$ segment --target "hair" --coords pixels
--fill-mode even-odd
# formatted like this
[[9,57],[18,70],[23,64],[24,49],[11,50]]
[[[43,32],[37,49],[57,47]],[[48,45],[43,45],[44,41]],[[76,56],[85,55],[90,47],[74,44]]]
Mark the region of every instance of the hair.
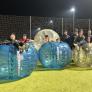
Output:
[[66,32],[68,32],[68,30],[63,31]]
[[10,36],[13,35],[17,35],[15,33],[11,33]]
[[45,38],[49,36],[47,35],[45,35]]
[[80,29],[79,32],[84,32],[84,30],[82,29]]

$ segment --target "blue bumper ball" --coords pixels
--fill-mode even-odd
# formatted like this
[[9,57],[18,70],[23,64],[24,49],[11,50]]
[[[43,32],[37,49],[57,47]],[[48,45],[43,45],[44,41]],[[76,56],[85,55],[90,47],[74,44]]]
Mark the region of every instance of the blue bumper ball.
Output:
[[19,50],[18,52],[18,50],[14,45],[10,44],[7,45],[3,44],[4,45],[0,45],[0,80],[16,80],[27,76],[30,75],[34,68],[35,68],[37,60],[38,60],[37,55],[36,49],[33,47],[29,45],[29,47],[28,47],[24,50],[23,51],[21,54]]
[[63,42],[59,43],[60,42],[48,42],[50,43],[46,43],[43,45],[42,46],[39,51],[39,57],[40,61],[45,68],[52,68],[56,69],[63,68],[71,62],[72,56],[72,52],[69,46],[67,46],[69,45]]

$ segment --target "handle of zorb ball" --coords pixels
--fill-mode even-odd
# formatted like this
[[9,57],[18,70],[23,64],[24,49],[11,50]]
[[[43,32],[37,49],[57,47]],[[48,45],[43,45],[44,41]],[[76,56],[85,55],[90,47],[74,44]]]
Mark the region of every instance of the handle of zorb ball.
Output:
[[21,62],[23,59],[23,55],[19,53],[21,52],[19,51],[17,51],[17,55],[18,65],[17,70],[18,68],[18,76],[22,75],[21,74],[20,72],[22,67],[21,66]]

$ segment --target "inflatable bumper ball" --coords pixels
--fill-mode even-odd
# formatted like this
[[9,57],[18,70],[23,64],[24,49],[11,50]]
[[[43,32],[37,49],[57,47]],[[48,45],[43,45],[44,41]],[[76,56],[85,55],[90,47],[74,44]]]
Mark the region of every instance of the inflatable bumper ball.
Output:
[[69,46],[65,43],[61,42],[62,43],[56,42],[48,42],[50,43],[46,43],[43,45],[42,46],[39,51],[39,57],[40,61],[45,68],[52,68],[56,69],[63,68],[71,62],[72,56],[71,50]]
[[77,66],[82,67],[92,67],[92,44],[86,44],[86,45],[82,47],[76,46],[76,47],[73,51],[73,60]]
[[19,67],[19,76],[24,77],[29,75],[33,70],[36,66],[38,58],[37,52],[35,48],[34,47],[33,43],[27,43],[26,45],[26,49],[24,50],[22,54],[19,55],[17,54],[19,58],[18,61],[19,59],[19,65],[18,63]]
[[0,45],[0,79],[16,79],[17,77],[17,57],[16,59],[17,49],[12,45]]
[[[35,35],[34,40],[34,44],[37,50],[39,50],[41,46],[45,43],[46,43],[45,40],[45,35],[48,35],[49,39],[49,41],[53,41],[51,40],[55,41],[57,40],[55,39],[60,39],[59,34],[54,31],[55,30],[49,29],[44,29],[40,31]],[[59,40],[59,41],[60,41],[61,40]]]
[[27,76],[30,75],[31,71],[32,72],[36,65],[37,58],[37,54],[35,48],[33,47],[30,48],[30,47],[25,50],[21,53],[19,52],[15,46],[10,44],[6,45],[2,44],[4,45],[0,45],[0,80],[16,80]]

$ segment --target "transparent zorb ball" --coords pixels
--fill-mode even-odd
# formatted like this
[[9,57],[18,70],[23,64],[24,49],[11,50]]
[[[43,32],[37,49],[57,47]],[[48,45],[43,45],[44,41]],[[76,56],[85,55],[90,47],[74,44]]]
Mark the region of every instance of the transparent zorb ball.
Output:
[[46,43],[43,45],[42,46],[39,51],[39,57],[40,61],[44,67],[49,68],[55,68],[53,69],[58,68],[63,68],[71,62],[72,57],[72,53],[70,48],[66,43],[60,42],[62,43],[56,42],[48,42],[50,43]]
[[75,47],[75,49],[73,51],[73,60],[76,65],[82,67],[92,67],[92,44],[91,43],[87,44],[89,43],[85,44],[84,46],[78,47],[80,46]]
[[33,46],[30,46],[26,49],[28,50],[23,50],[23,51],[21,54],[18,50],[14,45],[10,44],[6,45],[0,45],[0,80],[15,80],[26,77],[27,76],[31,74],[33,70],[36,66],[36,63],[38,59],[37,51],[36,50]]

